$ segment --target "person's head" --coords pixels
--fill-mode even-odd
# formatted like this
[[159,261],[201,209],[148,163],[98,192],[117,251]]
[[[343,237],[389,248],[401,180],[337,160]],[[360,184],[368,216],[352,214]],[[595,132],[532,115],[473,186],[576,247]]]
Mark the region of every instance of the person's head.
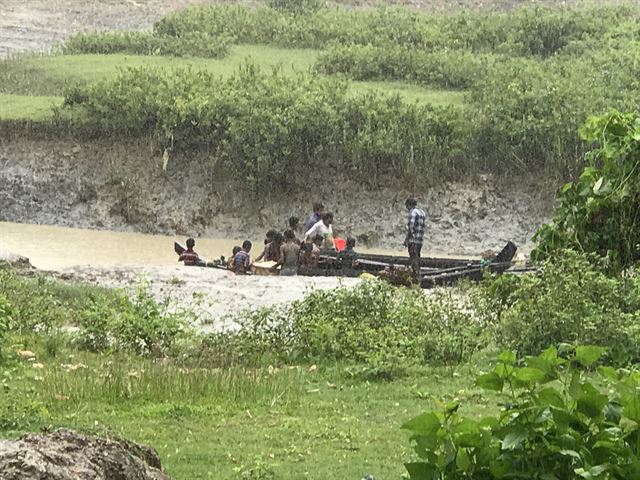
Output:
[[242,245],[242,249],[249,253],[250,249],[251,251],[252,245],[251,241],[247,240],[245,240]]
[[186,245],[188,249],[192,249],[195,245],[195,240],[192,238],[188,238],[186,241]]
[[288,223],[289,227],[291,230],[295,230],[298,228],[299,222],[299,218],[294,216],[293,216],[288,219]]
[[333,214],[329,212],[328,212],[324,214],[323,213],[322,219],[323,223],[327,226],[329,226],[333,221]]
[[314,203],[313,206],[313,212],[319,215],[322,215],[324,211],[324,205],[321,203]]
[[284,237],[285,241],[293,241],[295,238],[295,234],[293,230],[289,229],[284,232]]
[[272,241],[278,232],[275,230],[270,230],[266,233],[265,240],[265,244],[266,244]]
[[415,198],[411,197],[410,197],[405,201],[405,205],[408,210],[410,210],[416,207],[417,207],[417,201]]
[[277,232],[273,239],[273,241],[277,244],[282,244],[284,241],[284,237],[281,233]]
[[314,242],[319,248],[324,242],[324,237],[321,235],[316,235],[313,240],[313,244]]
[[312,244],[310,243],[303,242],[300,247],[301,249],[304,253],[308,253],[312,252]]
[[241,250],[243,249],[239,246],[234,246],[232,252],[234,256]]
[[350,249],[354,249],[356,245],[356,241],[354,238],[350,237],[348,237],[346,243],[346,247]]

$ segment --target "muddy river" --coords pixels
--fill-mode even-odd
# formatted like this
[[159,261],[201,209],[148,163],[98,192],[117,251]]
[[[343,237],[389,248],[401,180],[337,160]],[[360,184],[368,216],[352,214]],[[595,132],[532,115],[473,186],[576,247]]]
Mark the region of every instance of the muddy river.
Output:
[[[187,238],[170,236],[96,230],[43,225],[23,224],[7,222],[0,222],[0,251],[7,251],[28,257],[35,267],[46,270],[61,270],[79,266],[114,267],[139,265],[156,266],[176,266],[177,257],[173,249],[173,242],[177,241],[184,245]],[[197,238],[195,250],[202,256],[210,260],[224,256],[229,257],[234,246],[242,243],[241,239],[223,239]],[[403,252],[375,249],[357,249],[364,252],[390,254],[403,254]],[[253,255],[257,255],[261,252],[262,239],[251,239],[254,243]]]
[[[83,265],[101,267],[135,265],[165,266],[176,264],[177,257],[173,249],[173,242],[178,241],[184,245],[186,238],[125,232],[118,232],[40,225],[0,222],[0,249],[28,257],[33,265],[39,269],[58,270]],[[234,246],[242,242],[237,240],[230,240],[199,238],[196,242],[196,251],[208,259],[218,258],[222,255],[228,256]]]

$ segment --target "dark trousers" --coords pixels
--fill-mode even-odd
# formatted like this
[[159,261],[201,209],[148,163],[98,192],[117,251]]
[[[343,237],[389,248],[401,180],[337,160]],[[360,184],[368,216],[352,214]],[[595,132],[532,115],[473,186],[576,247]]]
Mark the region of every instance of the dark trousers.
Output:
[[414,276],[415,281],[419,283],[421,279],[421,256],[422,244],[409,243],[408,246],[408,251],[410,260],[410,264],[412,268]]

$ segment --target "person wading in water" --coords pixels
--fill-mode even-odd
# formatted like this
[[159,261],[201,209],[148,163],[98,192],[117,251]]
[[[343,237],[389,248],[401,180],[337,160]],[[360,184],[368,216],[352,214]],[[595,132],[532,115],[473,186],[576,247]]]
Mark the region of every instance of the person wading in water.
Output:
[[405,205],[409,213],[407,224],[407,231],[404,244],[408,249],[411,266],[413,270],[414,278],[416,282],[420,283],[421,263],[421,252],[423,244],[426,218],[425,212],[421,209],[417,207],[417,203],[416,199],[411,197],[406,200]]

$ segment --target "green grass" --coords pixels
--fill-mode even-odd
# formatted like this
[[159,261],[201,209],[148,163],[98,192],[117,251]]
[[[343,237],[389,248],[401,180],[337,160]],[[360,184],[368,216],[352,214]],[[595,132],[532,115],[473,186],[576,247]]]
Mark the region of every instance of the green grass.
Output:
[[63,102],[63,98],[56,96],[35,96],[4,94],[0,94],[0,120],[27,120],[38,121],[45,120],[51,117],[52,113],[52,106],[59,105]]
[[[402,423],[434,406],[434,399],[451,400],[458,397],[469,415],[486,413],[496,401],[474,388],[469,366],[456,371],[432,368],[418,371],[408,378],[386,383],[372,383],[351,379],[345,367],[334,367],[311,372],[305,367],[295,369],[283,368],[247,379],[225,371],[209,373],[212,385],[194,398],[192,388],[203,380],[170,366],[157,367],[163,371],[149,383],[147,370],[137,361],[122,366],[120,374],[105,365],[117,364],[118,359],[111,356],[92,356],[80,353],[59,352],[56,357],[37,357],[46,367],[42,370],[31,368],[28,362],[13,360],[7,371],[9,394],[0,399],[0,436],[9,437],[46,427],[67,427],[100,434],[112,434],[151,445],[157,449],[168,472],[177,480],[259,478],[359,479],[369,473],[378,478],[399,478],[403,471],[403,462],[413,458],[408,433],[400,429]],[[67,363],[88,365],[72,372],[56,366]],[[243,477],[250,469],[263,469],[262,476],[254,471],[253,476]],[[110,401],[105,387],[116,394]],[[143,372],[141,376],[129,375],[130,371]],[[243,388],[228,389],[236,384]],[[176,389],[176,381],[184,386]],[[223,380],[216,382],[216,374]]]
[[[264,46],[242,45],[233,47],[229,56],[221,60],[197,58],[180,58],[156,56],[122,55],[60,55],[19,57],[0,62],[0,93],[18,95],[22,97],[4,96],[0,105],[0,119],[28,118],[39,121],[46,116],[46,108],[41,108],[48,101],[59,102],[59,96],[63,95],[65,86],[76,82],[87,83],[114,76],[120,68],[147,65],[171,69],[188,67],[207,70],[222,76],[230,76],[242,64],[249,61],[264,69],[280,66],[286,74],[293,75],[298,72],[310,72],[318,53],[314,50],[282,49]],[[353,82],[351,87],[354,94],[370,91],[377,91],[389,94],[398,94],[408,102],[430,103],[435,105],[462,104],[464,100],[463,92],[434,90],[400,82]],[[32,96],[38,100],[30,101],[24,96]]]

